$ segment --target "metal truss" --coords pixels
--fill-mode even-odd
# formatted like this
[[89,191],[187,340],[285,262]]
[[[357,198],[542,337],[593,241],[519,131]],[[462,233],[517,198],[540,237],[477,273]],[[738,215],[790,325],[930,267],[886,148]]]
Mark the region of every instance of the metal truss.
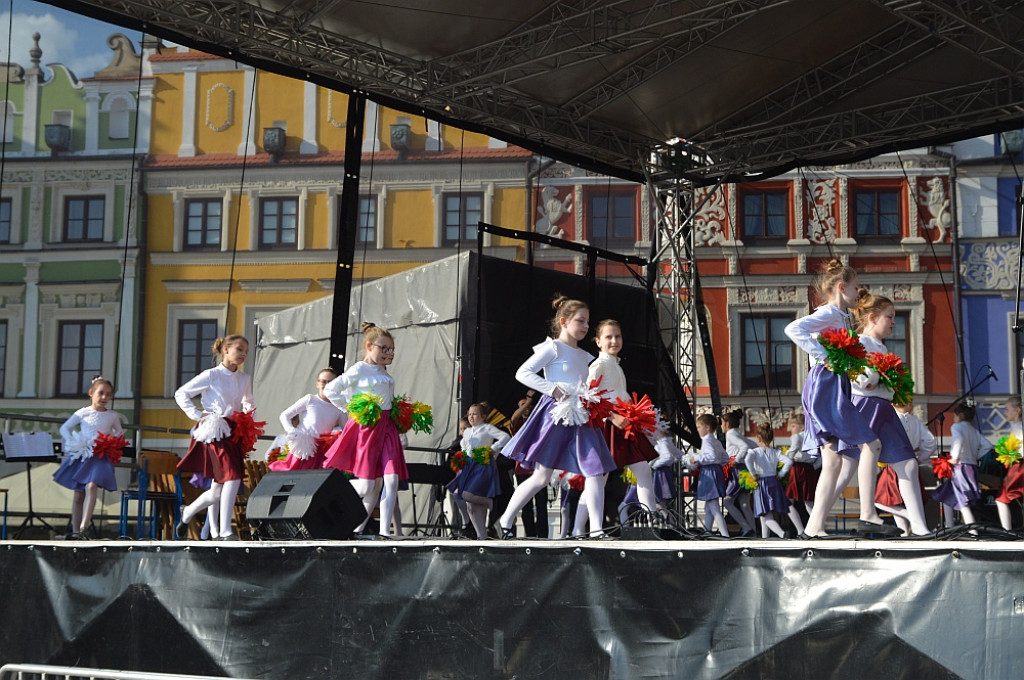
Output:
[[[384,105],[489,134],[599,172],[639,182],[663,170],[646,167],[650,151],[666,141],[654,138],[656,125],[622,123],[602,114],[609,104],[636,95],[650,78],[688,69],[688,57],[729,37],[730,31],[766,12],[800,11],[789,0],[588,0],[545,3],[533,16],[519,17],[510,9],[516,28],[462,51],[428,57],[400,48],[399,30],[375,34],[345,15],[352,7],[335,0],[57,0],[50,2],[194,47],[344,91],[359,91]],[[721,113],[702,129],[686,131],[687,140],[703,149],[711,161],[689,170],[686,179],[697,184],[756,179],[804,165],[846,162],[893,150],[952,141],[976,134],[1024,125],[1024,49],[1018,40],[1024,26],[1024,4],[1015,0],[863,0],[879,14],[874,34],[755,98],[736,102],[738,109]],[[878,94],[894,90],[893,78],[920,64],[941,63],[953,51],[965,66],[948,86],[918,80],[905,96]],[[593,81],[561,98],[541,89],[545,73],[586,68]],[[392,6],[376,5],[369,9],[386,29]]]

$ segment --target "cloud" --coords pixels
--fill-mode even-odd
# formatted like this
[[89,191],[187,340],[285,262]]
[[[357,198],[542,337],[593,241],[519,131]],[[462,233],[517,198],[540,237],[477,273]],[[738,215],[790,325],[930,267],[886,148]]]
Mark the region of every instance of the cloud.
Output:
[[33,47],[33,33],[40,33],[41,64],[61,63],[68,67],[78,78],[89,77],[110,63],[113,54],[106,44],[107,37],[113,33],[122,32],[137,44],[140,33],[121,28],[69,12],[47,8],[35,13],[15,13],[12,22],[10,12],[0,13],[0,35],[10,32],[10,49],[0,49],[0,61],[11,61],[28,68],[30,62],[29,50]]

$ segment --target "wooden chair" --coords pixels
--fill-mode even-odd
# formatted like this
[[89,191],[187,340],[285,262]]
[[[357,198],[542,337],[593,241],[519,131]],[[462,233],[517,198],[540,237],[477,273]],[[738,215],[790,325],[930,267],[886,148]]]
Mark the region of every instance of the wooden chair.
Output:
[[120,523],[119,534],[127,537],[129,504],[134,500],[137,504],[136,521],[136,538],[142,538],[145,526],[147,537],[153,539],[158,537],[158,527],[160,537],[175,538],[173,529],[179,518],[179,514],[183,499],[183,491],[180,476],[177,468],[178,456],[171,452],[142,450],[138,455],[138,487],[122,491]]
[[[840,512],[834,513],[835,521],[835,532],[840,532],[839,524],[842,520],[842,533],[847,532],[847,520],[857,520],[860,518],[859,505],[859,488],[854,486],[847,486],[841,491],[840,498],[842,502],[842,508]],[[848,504],[852,506],[852,509],[848,509]]]
[[263,476],[267,474],[268,468],[265,462],[257,460],[245,460],[245,467],[244,488],[236,498],[234,510],[234,517],[239,537],[244,540],[252,539],[252,530],[245,515],[249,496],[259,483]]

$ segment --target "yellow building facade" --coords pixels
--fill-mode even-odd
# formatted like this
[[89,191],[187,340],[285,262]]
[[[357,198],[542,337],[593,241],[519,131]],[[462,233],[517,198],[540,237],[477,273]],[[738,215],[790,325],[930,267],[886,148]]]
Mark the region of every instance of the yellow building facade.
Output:
[[[344,94],[195,51],[168,51],[150,56],[154,85],[150,152],[143,171],[145,250],[142,355],[142,425],[182,429],[191,425],[172,400],[174,389],[211,364],[210,346],[214,338],[235,332],[248,336],[255,350],[254,324],[261,316],[333,294],[338,247],[348,101]],[[478,220],[518,229],[526,224],[527,177],[534,159],[527,150],[367,102],[363,136],[359,218],[354,280],[381,278],[476,246],[475,226]],[[487,253],[522,260],[522,245],[485,236]],[[146,446],[181,450],[187,441],[180,435],[146,434]],[[312,388],[312,375],[295,378]],[[276,418],[277,414],[257,413],[262,419]]]

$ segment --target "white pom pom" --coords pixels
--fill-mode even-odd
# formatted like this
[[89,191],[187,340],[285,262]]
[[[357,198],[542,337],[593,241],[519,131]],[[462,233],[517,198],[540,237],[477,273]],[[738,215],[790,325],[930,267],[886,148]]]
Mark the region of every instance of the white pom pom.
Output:
[[564,393],[563,399],[556,403],[552,410],[552,420],[557,424],[569,426],[585,425],[589,420],[590,415],[586,407],[590,397],[588,388],[581,383],[573,385],[559,383],[559,387]]
[[73,460],[84,460],[92,457],[92,450],[94,439],[88,436],[80,430],[76,430],[72,432],[70,437],[63,441],[62,447],[65,457],[69,457]]
[[286,441],[291,455],[301,460],[308,460],[314,456],[316,447],[316,434],[306,427],[298,427],[286,436]]
[[211,443],[229,436],[231,432],[228,421],[224,418],[215,414],[207,414],[193,427],[193,437],[198,441],[206,443]]

